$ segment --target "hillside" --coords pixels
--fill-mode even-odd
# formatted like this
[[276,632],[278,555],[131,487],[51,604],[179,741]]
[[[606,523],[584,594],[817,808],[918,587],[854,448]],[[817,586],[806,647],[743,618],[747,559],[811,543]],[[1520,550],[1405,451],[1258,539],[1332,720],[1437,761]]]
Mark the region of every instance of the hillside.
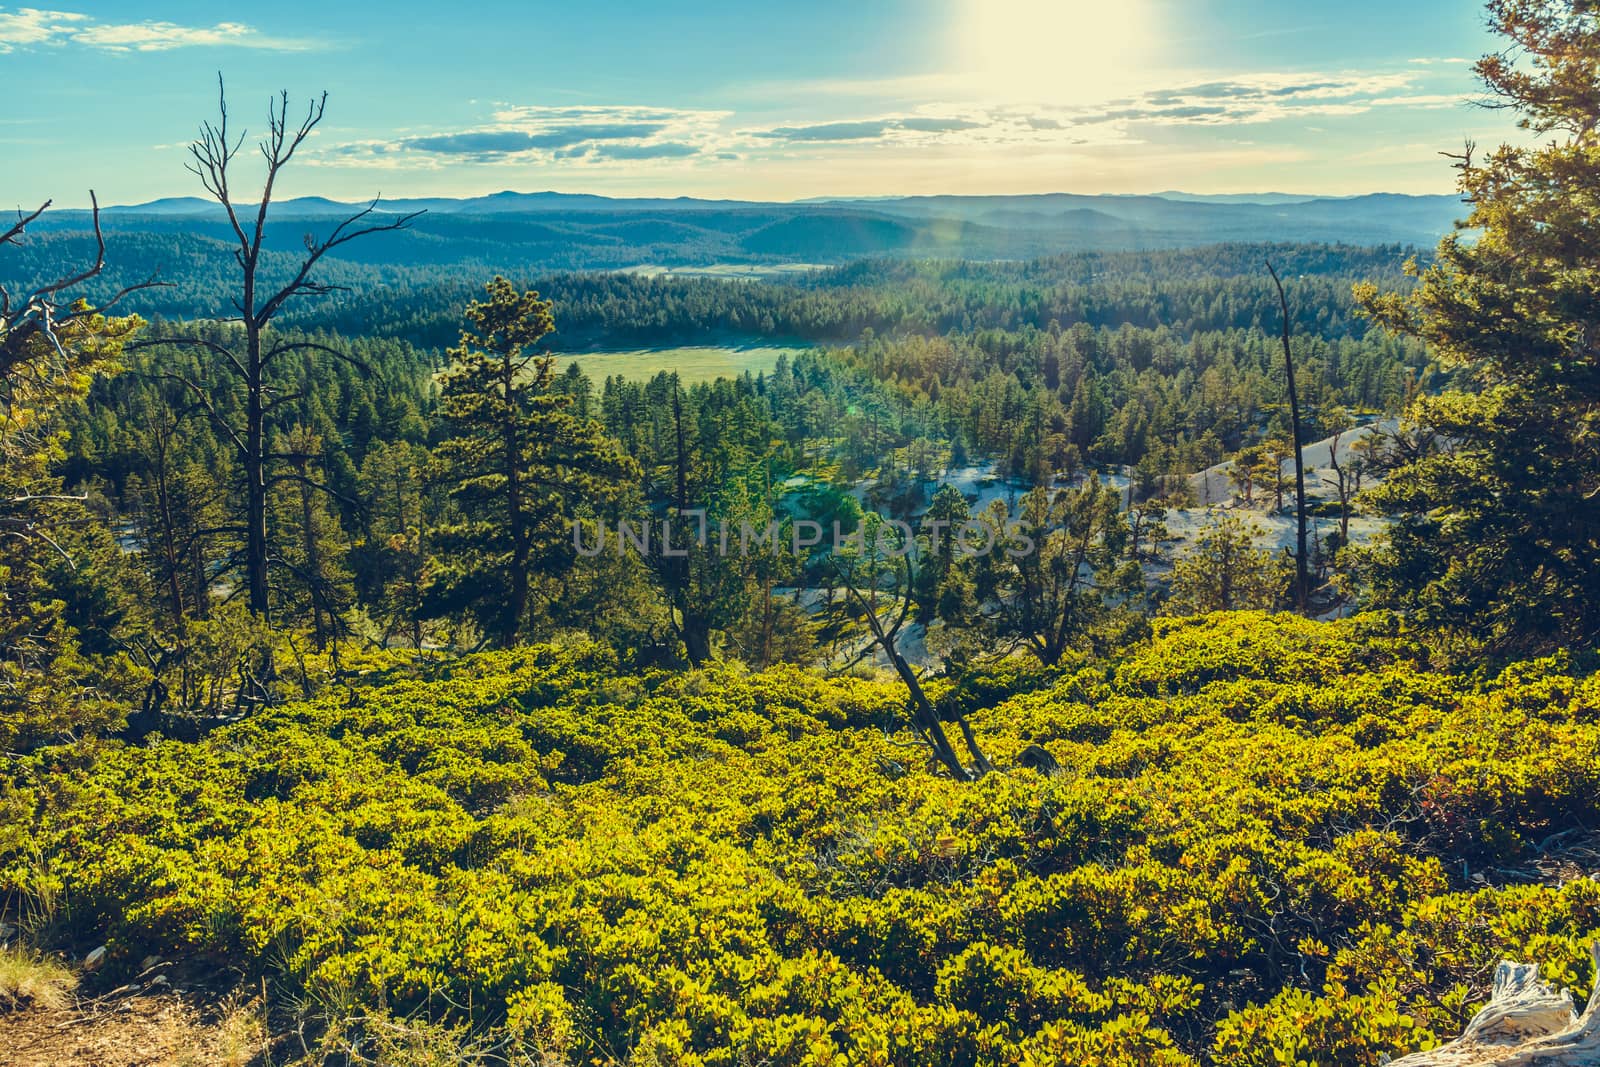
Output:
[[[974,678],[955,693],[1002,771],[968,786],[928,772],[899,722],[903,690],[886,683],[723,665],[680,673],[620,674],[613,654],[594,645],[542,646],[412,667],[396,660],[387,679],[268,710],[195,743],[106,744],[91,764],[70,748],[43,751],[8,768],[0,859],[5,894],[51,919],[70,953],[109,949],[84,995],[134,980],[153,953],[271,992],[271,1030],[338,1047],[433,1049],[439,1063],[518,1054],[540,1063],[813,1064],[1375,1064],[1460,1031],[1500,955],[1541,960],[1545,976],[1583,996],[1594,980],[1585,945],[1600,934],[1594,834],[1600,826],[1600,682],[1564,657],[1516,666],[1490,681],[1429,672],[1383,616],[1326,624],[1239,613],[1156,624],[1156,637],[1117,656],[1039,677]],[[1017,766],[1028,745],[1042,746],[1062,765],[1054,778]]]
[[[839,263],[874,255],[936,255],[984,260],[1024,259],[1075,251],[1153,250],[1230,241],[1331,242],[1430,246],[1461,212],[1458,197],[1379,194],[1335,199],[1216,200],[1162,196],[1072,195],[910,197],[792,203],[674,199],[636,199],[509,191],[483,197],[404,199],[380,202],[379,215],[424,211],[410,229],[339,248],[335,260],[393,269],[469,265],[481,271],[615,269],[640,265],[703,266],[721,263]],[[115,265],[152,240],[229,240],[232,234],[219,206],[193,196],[106,209],[102,217]],[[267,247],[295,251],[306,231],[319,232],[364,206],[308,197],[275,204]],[[87,234],[90,216],[82,210],[55,210],[32,227],[39,234]]]

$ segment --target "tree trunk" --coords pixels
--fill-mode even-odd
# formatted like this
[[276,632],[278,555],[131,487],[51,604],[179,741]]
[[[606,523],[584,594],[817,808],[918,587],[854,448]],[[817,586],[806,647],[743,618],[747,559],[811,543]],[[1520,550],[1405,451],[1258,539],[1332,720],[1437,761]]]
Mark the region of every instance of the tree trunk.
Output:
[[[935,756],[958,780],[967,781],[977,776],[965,767],[951,745],[944,731],[939,715],[922,688],[916,674],[894,645],[892,638],[880,637],[879,641],[903,683],[907,686],[911,700],[913,720],[918,729],[926,736]],[[984,766],[989,762],[976,751],[975,742],[963,719],[961,724],[969,747]]]
[[[926,695],[916,674],[896,646],[896,627],[886,631],[877,615],[876,596],[870,602],[851,586],[864,611],[875,642],[886,654],[909,693],[913,722],[932,749],[936,758],[960,781],[973,781],[994,769],[981,750],[964,716],[958,716],[956,720],[974,764],[971,771],[964,765],[950,743],[937,710]],[[914,581],[908,567],[903,595],[909,600]]]
[[[682,556],[672,564],[675,598],[680,624],[680,634],[684,642],[686,656],[694,667],[699,667],[711,658],[710,620],[693,607],[691,554],[693,546],[685,544]],[[673,380],[673,410],[675,445],[675,521],[681,529],[683,516],[688,509],[688,473],[689,459],[679,383],[675,376]]]
[[160,516],[162,548],[174,623],[181,624],[185,616],[180,574],[180,564],[176,547],[175,519],[172,508],[168,475],[168,456],[167,441],[162,441],[157,457],[156,483],[158,511]]
[[269,577],[269,544],[267,534],[267,501],[264,394],[264,370],[261,346],[261,328],[254,320],[254,264],[250,263],[245,275],[244,300],[247,340],[246,363],[246,427],[243,463],[246,482],[246,575],[250,612],[270,622]]
[[[1269,261],[1267,265],[1279,293],[1282,319],[1282,343],[1286,368],[1288,397],[1290,402],[1297,506],[1296,595],[1296,606],[1301,613],[1305,613],[1309,606],[1307,505],[1304,478],[1301,428],[1295,376],[1291,350],[1289,309],[1282,284]],[[1281,486],[1281,469],[1279,482]]]
[[314,642],[319,653],[325,650],[328,633],[324,627],[320,588],[322,577],[314,523],[315,519],[311,487],[305,479],[309,479],[309,464],[302,460],[297,467],[302,479],[299,489],[302,517],[302,548],[313,620]]
[[[407,564],[412,566],[412,579],[408,584],[408,599],[413,647],[419,654],[422,650],[421,586],[416,577],[415,564]],[[411,539],[406,520],[403,481],[400,471],[395,469],[395,499],[396,529],[405,541],[408,553],[412,551]],[[421,519],[420,515],[415,551],[416,555],[421,555],[423,547],[421,537]]]
[[501,647],[511,647],[520,629],[527,606],[529,579],[529,552],[528,533],[522,507],[520,475],[520,444],[517,429],[517,412],[515,386],[515,368],[508,353],[503,359],[503,385],[506,408],[503,438],[508,514],[512,542],[511,583],[508,615],[500,636]]
[[[1501,961],[1496,968],[1491,1001],[1473,1017],[1460,1038],[1437,1048],[1391,1061],[1390,1067],[1590,1067],[1600,1063],[1600,979],[1596,983],[1583,1015],[1576,1014],[1569,989],[1557,992],[1538,980],[1538,965]],[[1590,948],[1600,975],[1600,942]]]
[[699,618],[686,614],[684,618],[681,633],[685,646],[685,653],[692,666],[700,666],[707,662],[711,656],[709,628]]

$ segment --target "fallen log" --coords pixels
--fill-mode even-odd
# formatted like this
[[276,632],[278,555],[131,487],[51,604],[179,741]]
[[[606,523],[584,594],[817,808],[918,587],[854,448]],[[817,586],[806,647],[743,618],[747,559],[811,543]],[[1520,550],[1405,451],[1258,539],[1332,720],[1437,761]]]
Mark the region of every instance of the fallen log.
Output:
[[1600,942],[1590,947],[1596,963],[1597,981],[1582,1016],[1576,1013],[1570,990],[1556,991],[1538,979],[1538,965],[1501,960],[1495,971],[1491,1000],[1470,1021],[1460,1038],[1432,1050],[1413,1054],[1391,1061],[1388,1067],[1593,1067],[1600,1062]]

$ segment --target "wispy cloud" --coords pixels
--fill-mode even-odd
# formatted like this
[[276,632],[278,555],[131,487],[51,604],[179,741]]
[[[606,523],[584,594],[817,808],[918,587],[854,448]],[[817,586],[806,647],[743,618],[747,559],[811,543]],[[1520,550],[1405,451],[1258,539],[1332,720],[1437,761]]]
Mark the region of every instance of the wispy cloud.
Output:
[[[1077,122],[1128,122],[1176,125],[1244,125],[1291,119],[1362,114],[1381,105],[1403,102],[1419,76],[1413,72],[1392,73],[1356,73],[1310,76],[1266,73],[1173,87],[1143,94],[1118,108],[1077,113]],[[1432,106],[1438,97],[1429,95],[1424,106]]]
[[71,32],[75,24],[89,19],[86,15],[26,8],[14,13],[0,9],[0,53],[9,53],[17,47],[50,43],[52,39]]
[[758,141],[795,143],[842,143],[868,141],[926,142],[966,131],[981,131],[997,125],[997,114],[989,111],[969,109],[961,115],[939,113],[890,115],[866,119],[834,121],[805,125],[788,125],[765,129],[742,130],[740,135]]
[[784,126],[769,130],[754,132],[757,137],[798,142],[811,141],[817,142],[867,140],[880,138],[894,128],[893,120],[881,119],[861,121],[840,121],[801,126]]
[[1419,92],[1420,71],[1303,74],[1256,73],[1166,87],[1092,105],[1058,106],[928,104],[915,112],[739,130],[747,145],[837,146],[841,149],[865,145],[1031,146],[1044,148],[1083,144],[1127,144],[1153,136],[1163,129],[1240,126],[1365,114],[1377,108],[1413,107],[1430,110],[1454,105],[1456,95]]
[[659,142],[642,144],[614,144],[594,146],[588,153],[595,160],[638,160],[687,158],[702,153],[702,146],[680,142]]
[[278,51],[307,51],[323,45],[309,39],[270,36],[245,23],[221,22],[211,26],[189,26],[158,20],[119,23],[103,22],[85,13],[23,8],[14,10],[0,9],[0,53],[9,53],[21,48],[74,44],[108,52],[156,52],[188,47],[238,47]]
[[406,166],[430,167],[462,162],[477,164],[523,164],[560,161],[585,162],[687,159],[719,147],[718,127],[731,113],[636,106],[588,106],[549,107],[503,104],[495,106],[492,122],[466,130],[433,132],[390,139],[354,142],[336,146],[325,155],[323,162],[391,167]]
[[660,132],[666,127],[659,123],[635,123],[606,125],[580,125],[555,128],[537,132],[513,129],[491,129],[405,138],[396,143],[400,149],[444,154],[487,157],[528,152],[533,150],[565,148],[585,142],[643,139]]
[[850,141],[881,138],[898,133],[946,133],[983,127],[986,123],[980,119],[913,115],[888,117],[861,121],[841,121],[803,126],[787,126],[754,133],[756,137],[801,142]]
[[1061,155],[1083,150],[1174,142],[1183,130],[1223,129],[1289,121],[1305,127],[1325,120],[1409,107],[1421,110],[1451,107],[1460,100],[1415,66],[1397,71],[1294,73],[1254,72],[1164,86],[1094,104],[1041,106],[936,100],[878,113],[796,115],[788,122],[741,123],[734,112],[621,105],[542,106],[494,104],[487,122],[465,129],[408,132],[389,139],[351,142],[324,150],[319,161],[334,165],[435,169],[464,164],[520,166],[569,165],[592,167],[646,163],[666,165],[718,160],[845,159],[882,149],[932,153],[929,158]]

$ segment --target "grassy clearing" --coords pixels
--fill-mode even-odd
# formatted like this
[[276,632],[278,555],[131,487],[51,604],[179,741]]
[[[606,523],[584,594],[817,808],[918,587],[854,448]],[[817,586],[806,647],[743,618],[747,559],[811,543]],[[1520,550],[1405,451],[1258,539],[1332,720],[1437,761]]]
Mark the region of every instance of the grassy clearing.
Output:
[[570,362],[575,362],[598,384],[608,376],[619,375],[630,380],[645,380],[662,371],[676,370],[685,384],[710,381],[725,377],[737,377],[745,373],[770,373],[781,354],[791,359],[806,349],[786,346],[685,346],[568,354],[557,354],[557,372],[563,371]]

